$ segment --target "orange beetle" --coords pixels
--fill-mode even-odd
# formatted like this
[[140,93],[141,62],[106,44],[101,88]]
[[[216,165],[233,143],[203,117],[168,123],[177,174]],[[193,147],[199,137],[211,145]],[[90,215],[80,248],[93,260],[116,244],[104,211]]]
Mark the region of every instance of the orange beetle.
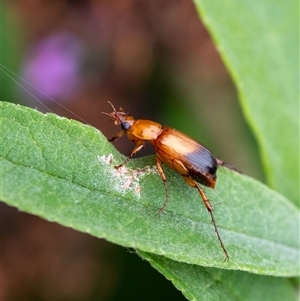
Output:
[[113,142],[126,133],[128,139],[134,142],[135,146],[131,153],[124,162],[115,168],[119,168],[129,162],[133,155],[140,151],[144,145],[145,141],[149,141],[154,147],[156,155],[155,159],[157,168],[164,185],[166,193],[166,199],[159,213],[162,213],[168,202],[168,197],[167,180],[162,167],[163,163],[167,164],[170,168],[179,173],[189,185],[197,189],[205,205],[211,216],[215,231],[221,246],[226,256],[224,261],[229,260],[229,256],[221,238],[214,218],[212,205],[210,203],[199,183],[211,188],[215,188],[217,167],[221,165],[234,169],[232,166],[214,157],[208,149],[195,140],[177,130],[162,125],[153,121],[140,119],[136,120],[131,116],[126,114],[121,107],[118,112],[110,101],[109,103],[113,109],[113,113],[100,112],[111,117],[116,125],[121,125],[122,130],[115,136],[108,141]]

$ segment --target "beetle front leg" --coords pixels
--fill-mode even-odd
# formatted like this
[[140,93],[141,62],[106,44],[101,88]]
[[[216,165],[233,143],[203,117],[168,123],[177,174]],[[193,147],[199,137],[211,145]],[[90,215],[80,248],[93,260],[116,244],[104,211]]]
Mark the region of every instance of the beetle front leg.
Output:
[[121,131],[117,133],[118,134],[110,139],[108,139],[108,141],[113,143],[122,136],[125,132],[126,131],[122,130]]
[[126,159],[124,162],[117,166],[114,167],[117,169],[118,169],[123,166],[127,164],[130,160],[137,152],[141,150],[144,145],[144,141],[142,140],[137,140],[139,141],[135,141],[135,146],[131,153],[130,154]]

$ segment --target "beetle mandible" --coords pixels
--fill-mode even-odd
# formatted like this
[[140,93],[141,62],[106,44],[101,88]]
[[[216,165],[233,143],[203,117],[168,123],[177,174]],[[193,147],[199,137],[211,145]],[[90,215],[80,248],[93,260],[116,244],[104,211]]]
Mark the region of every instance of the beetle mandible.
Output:
[[123,163],[114,167],[118,169],[127,163],[139,151],[143,148],[145,141],[149,141],[154,146],[156,167],[163,182],[166,194],[166,199],[159,213],[163,212],[168,202],[168,195],[167,180],[162,167],[163,162],[182,176],[189,185],[197,189],[211,217],[214,228],[218,239],[226,257],[224,261],[229,260],[229,256],[218,230],[213,213],[213,209],[211,204],[204,192],[199,183],[208,187],[214,188],[216,183],[216,173],[219,165],[225,166],[234,170],[232,166],[217,158],[204,146],[192,138],[173,128],[165,126],[150,120],[144,120],[140,119],[136,120],[131,116],[125,113],[121,107],[118,112],[110,101],[108,101],[114,111],[110,113],[100,112],[111,117],[115,125],[121,125],[122,130],[108,141],[114,142],[124,134],[135,144],[134,148]]

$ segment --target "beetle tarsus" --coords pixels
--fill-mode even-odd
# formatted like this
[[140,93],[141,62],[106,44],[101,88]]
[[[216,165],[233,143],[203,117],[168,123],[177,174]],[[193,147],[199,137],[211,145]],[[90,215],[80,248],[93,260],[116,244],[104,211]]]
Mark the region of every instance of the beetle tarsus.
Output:
[[166,195],[166,199],[163,205],[159,210],[158,214],[161,214],[164,210],[168,203],[168,199],[169,197],[168,193],[167,180],[164,172],[162,168],[162,162],[159,157],[156,157],[156,166],[160,176],[163,182],[165,190]]
[[224,244],[219,233],[216,223],[213,213],[213,209],[211,204],[210,204],[209,200],[206,196],[203,190],[198,184],[197,182],[194,182],[195,186],[193,187],[196,187],[205,205],[211,216],[212,222],[218,239],[220,243],[222,249],[226,256],[224,262],[229,260],[229,256]]
[[213,213],[213,211],[208,210],[211,216],[212,222],[213,223],[216,234],[219,241],[222,249],[225,254],[225,258],[223,262],[223,263],[227,261],[228,263],[229,259],[229,256],[227,251],[224,245],[220,235],[217,227],[216,224]]
[[124,162],[119,165],[115,166],[115,169],[118,169],[125,165],[129,162],[132,157],[132,155],[131,155],[129,156],[128,156]]
[[158,213],[161,214],[163,212],[167,205],[169,200],[168,191],[167,184],[166,180],[163,180],[164,188],[165,186],[166,197],[165,201],[162,207],[160,208]]
[[222,166],[235,171],[239,173],[243,173],[234,166],[224,161],[217,158],[217,160],[218,166]]

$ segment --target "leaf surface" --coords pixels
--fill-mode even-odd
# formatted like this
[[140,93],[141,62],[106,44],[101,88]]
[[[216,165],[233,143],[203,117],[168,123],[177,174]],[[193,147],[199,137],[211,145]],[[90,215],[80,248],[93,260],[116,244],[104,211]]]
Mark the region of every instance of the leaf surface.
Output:
[[51,114],[42,114],[29,108],[1,102],[1,187],[1,200],[22,210],[42,217],[121,245],[164,256],[174,260],[198,265],[248,271],[260,274],[283,276],[291,276],[299,274],[299,241],[298,236],[299,210],[282,196],[260,183],[248,177],[220,167],[216,191],[206,188],[206,193],[213,203],[222,203],[215,207],[215,216],[221,235],[230,255],[230,263],[223,263],[224,256],[211,224],[209,216],[196,190],[188,186],[179,175],[165,168],[168,179],[170,202],[162,215],[157,215],[158,210],[166,200],[162,182],[153,165],[153,157],[132,160],[128,167],[117,170],[113,167],[124,159],[99,131],[91,127]]

